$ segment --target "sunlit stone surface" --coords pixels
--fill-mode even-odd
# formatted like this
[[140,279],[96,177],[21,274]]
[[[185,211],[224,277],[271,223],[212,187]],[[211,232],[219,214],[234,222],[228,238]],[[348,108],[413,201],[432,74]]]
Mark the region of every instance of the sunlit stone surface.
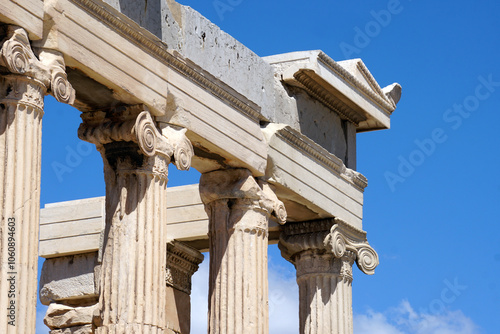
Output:
[[[305,51],[261,58],[191,8],[169,1],[100,0],[9,0],[0,2],[0,176],[0,209],[3,213],[0,228],[0,307],[12,313],[12,317],[0,317],[0,333],[34,334],[35,321],[38,225],[40,229],[40,255],[46,258],[40,282],[40,300],[50,306],[44,321],[53,334],[82,333],[190,333],[190,280],[203,258],[201,252],[210,252],[210,311],[207,319],[210,333],[268,333],[267,244],[279,242],[285,258],[295,264],[300,294],[301,333],[352,333],[352,265],[355,261],[364,273],[373,274],[379,258],[368,244],[363,227],[363,193],[368,180],[356,170],[356,133],[390,128],[390,118],[402,93],[398,83],[381,88],[360,59],[335,61],[321,51]],[[39,222],[41,127],[44,95],[52,94],[61,102],[71,104],[82,113],[78,137],[95,144],[103,158],[106,197],[46,205]],[[199,184],[167,190],[169,163],[184,171],[192,167],[202,174]]]

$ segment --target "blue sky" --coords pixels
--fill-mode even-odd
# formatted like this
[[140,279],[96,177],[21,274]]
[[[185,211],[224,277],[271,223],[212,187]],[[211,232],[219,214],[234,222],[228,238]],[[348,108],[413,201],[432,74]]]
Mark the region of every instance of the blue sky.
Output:
[[[358,170],[368,178],[369,185],[365,193],[364,225],[369,241],[378,252],[381,262],[374,276],[366,276],[356,269],[353,287],[355,333],[426,333],[496,333],[500,314],[500,231],[498,213],[500,206],[500,135],[500,22],[500,3],[493,1],[426,1],[422,0],[378,1],[339,1],[185,0],[179,2],[191,6],[261,56],[304,50],[320,49],[336,60],[361,58],[382,87],[398,81],[403,87],[402,98],[392,118],[391,130],[358,134]],[[73,199],[105,195],[101,158],[90,145],[79,143],[76,132],[79,122],[79,113],[70,107],[58,105],[49,97],[44,118],[41,204]],[[274,246],[270,251],[271,333],[297,333],[297,301],[293,267],[282,259]],[[202,333],[206,317],[206,260],[195,279],[193,317],[193,334]],[[197,183],[197,174],[171,172],[169,186]],[[64,174],[56,169],[65,165]]]

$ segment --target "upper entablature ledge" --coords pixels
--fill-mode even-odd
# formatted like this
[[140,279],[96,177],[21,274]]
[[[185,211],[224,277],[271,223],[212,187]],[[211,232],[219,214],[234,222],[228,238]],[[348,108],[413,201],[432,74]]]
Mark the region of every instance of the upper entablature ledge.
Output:
[[401,86],[395,83],[382,89],[361,59],[354,59],[336,62],[320,50],[296,52],[265,57],[264,59],[273,66],[283,82],[289,85],[303,89],[334,111],[342,118],[350,121],[356,125],[357,132],[381,129],[386,129],[390,127],[390,117],[400,99],[401,93]]
[[[151,33],[164,43],[169,52],[186,63],[195,71],[203,68],[202,75],[212,81],[216,82],[226,90],[232,91],[249,101],[249,105],[257,106],[260,120],[271,121],[275,120],[273,69],[269,64],[251,50],[195,10],[188,6],[182,5],[173,0],[150,1],[142,0],[91,0],[105,3]],[[89,0],[70,0],[74,1],[91,1]]]

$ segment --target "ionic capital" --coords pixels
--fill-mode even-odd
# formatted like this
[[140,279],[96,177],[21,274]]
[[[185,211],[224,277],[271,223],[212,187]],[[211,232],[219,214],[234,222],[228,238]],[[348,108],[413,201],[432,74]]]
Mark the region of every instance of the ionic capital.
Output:
[[[151,158],[160,157],[169,162],[171,161],[175,163],[178,169],[183,170],[189,169],[191,164],[191,159],[194,153],[192,146],[190,142],[185,135],[186,129],[175,127],[167,127],[160,131],[152,117],[145,107],[141,105],[120,107],[108,112],[88,112],[81,115],[83,121],[78,130],[78,134],[80,139],[93,143],[100,150],[107,148],[113,152],[112,144],[119,143],[134,143],[138,146],[139,152],[135,152],[147,158]],[[123,148],[119,148],[117,153],[123,154]]]
[[75,92],[67,78],[63,56],[58,52],[50,50],[42,50],[40,53],[40,60],[36,57],[33,51],[26,31],[20,27],[10,25],[6,27],[5,38],[2,42],[0,52],[0,68],[3,67],[5,72],[16,75],[20,75],[28,77],[37,82],[44,87],[45,92],[52,93],[59,102],[73,104],[75,97]]
[[274,216],[280,224],[286,223],[286,211],[284,205],[276,196],[269,184],[260,180],[258,181],[254,178],[249,170],[245,169],[230,169],[215,171],[203,174],[200,180],[200,191],[201,199],[207,208],[211,203],[218,201],[230,201],[233,209],[243,205],[249,209],[261,210],[270,216]]
[[327,219],[314,221],[286,224],[283,229],[280,239],[280,248],[284,257],[294,264],[296,258],[302,253],[308,251],[331,254],[336,258],[344,258],[353,255],[359,269],[366,274],[372,275],[379,262],[378,256],[374,249],[368,243],[366,237],[366,232],[353,227],[342,220],[337,218]]
[[324,242],[326,247],[338,258],[342,257],[347,251],[352,251],[356,256],[356,263],[359,269],[366,274],[373,275],[375,270],[379,263],[378,255],[374,249],[369,244],[366,238],[366,232],[355,228],[340,219],[336,218],[335,220],[336,224],[331,227],[330,232],[327,236]]

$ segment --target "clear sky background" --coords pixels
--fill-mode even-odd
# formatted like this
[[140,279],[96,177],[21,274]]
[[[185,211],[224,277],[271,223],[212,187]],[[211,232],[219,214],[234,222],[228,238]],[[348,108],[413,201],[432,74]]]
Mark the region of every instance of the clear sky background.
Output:
[[[320,49],[336,60],[361,58],[382,87],[398,81],[403,87],[402,98],[391,120],[391,130],[358,134],[358,170],[368,178],[369,185],[365,192],[364,225],[369,241],[379,254],[380,264],[374,276],[366,276],[356,269],[353,285],[353,299],[356,334],[392,334],[499,333],[500,305],[500,232],[498,210],[500,206],[500,64],[500,3],[492,0],[458,1],[393,0],[387,1],[340,1],[184,0],[180,3],[191,6],[261,56],[297,51]],[[92,145],[77,140],[79,112],[70,107],[57,104],[49,97],[44,118],[41,205],[46,203],[105,195],[101,158]],[[270,248],[270,289],[271,333],[298,333],[298,298],[293,266],[281,259],[278,249],[274,246]],[[195,278],[193,293],[193,334],[205,333],[208,261],[204,261]],[[198,174],[171,171],[169,186],[197,183]],[[45,310],[39,306],[39,324]],[[48,333],[40,327],[36,333]]]

